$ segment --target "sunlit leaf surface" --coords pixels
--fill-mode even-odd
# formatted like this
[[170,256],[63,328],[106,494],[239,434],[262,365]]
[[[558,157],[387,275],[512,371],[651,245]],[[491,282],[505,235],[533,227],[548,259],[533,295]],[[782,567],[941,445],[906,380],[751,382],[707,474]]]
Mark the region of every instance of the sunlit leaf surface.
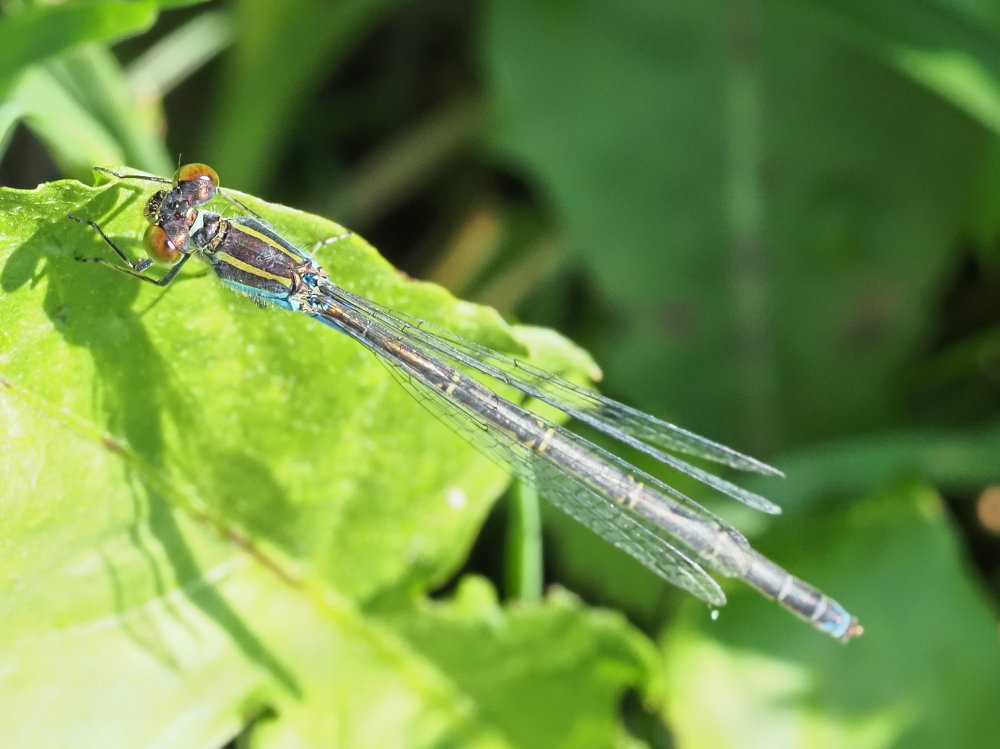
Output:
[[[146,182],[91,188],[67,180],[29,191],[0,192],[3,246],[0,256],[0,426],[4,435],[0,464],[0,637],[5,645],[0,673],[1,729],[12,745],[69,744],[81,727],[48,719],[53,714],[91,715],[86,734],[92,746],[217,746],[253,717],[264,732],[297,733],[310,745],[417,745],[519,746],[521,735],[553,735],[554,728],[524,733],[523,703],[492,704],[482,676],[443,661],[475,655],[493,675],[512,647],[526,663],[552,658],[550,687],[535,686],[536,720],[584,721],[601,747],[618,731],[611,713],[620,689],[639,682],[648,646],[621,622],[610,627],[565,599],[510,616],[496,605],[421,608],[420,595],[455,571],[506,476],[416,403],[368,352],[306,317],[259,308],[195,271],[164,291],[73,258],[109,252],[86,226],[65,219],[66,212],[98,220],[127,252],[138,253]],[[353,237],[332,246],[322,259],[332,276],[349,288],[498,347],[528,354],[533,334],[507,328],[493,311],[455,301],[440,289],[396,274],[363,240]],[[542,694],[590,657],[621,664],[592,685],[603,715],[565,703],[560,717],[545,718]],[[341,231],[327,221],[240,197],[303,246]],[[545,336],[547,365],[584,360],[564,342]],[[504,648],[474,621],[486,615],[489,622],[514,628]],[[539,635],[553,615],[580,635],[563,639]],[[514,695],[531,668],[503,677]],[[596,650],[596,637],[617,641],[618,651]],[[392,704],[392,722],[379,714]]]

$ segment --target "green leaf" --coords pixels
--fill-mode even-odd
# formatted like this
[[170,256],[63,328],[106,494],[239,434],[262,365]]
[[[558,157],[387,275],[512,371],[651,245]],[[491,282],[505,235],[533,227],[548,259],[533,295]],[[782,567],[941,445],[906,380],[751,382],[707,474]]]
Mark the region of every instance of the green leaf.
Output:
[[633,402],[654,392],[677,420],[756,454],[852,431],[883,429],[901,416],[893,378],[928,342],[942,285],[954,272],[967,221],[968,201],[992,139],[980,124],[815,21],[798,3],[765,2],[734,19],[729,2],[653,3],[643,0],[548,3],[507,0],[488,4],[485,66],[495,93],[491,142],[499,156],[539,185],[617,316],[604,360],[610,381]]
[[160,3],[137,0],[123,0],[116,2],[80,2],[55,5],[33,5],[0,18],[0,92],[6,87],[15,75],[24,69],[81,43],[95,41],[109,42],[142,32],[149,28],[155,20]]
[[[3,279],[9,350],[4,351],[4,374],[11,389],[57,417],[68,413],[84,422],[77,428],[107,436],[117,473],[124,466],[150,492],[164,492],[174,503],[211,503],[197,509],[219,513],[272,536],[275,541],[331,572],[333,583],[368,595],[401,574],[424,582],[444,575],[440,548],[408,525],[416,521],[428,531],[442,523],[459,538],[466,537],[505,478],[422,409],[365,350],[304,318],[258,309],[208,279],[186,279],[167,292],[74,260],[74,256],[109,255],[92,230],[64,218],[67,211],[96,220],[127,250],[141,255],[142,204],[153,185],[133,181],[94,190],[71,182],[52,183],[32,193],[8,191],[3,211],[17,222],[7,230],[8,242],[21,243],[5,263]],[[341,242],[326,265],[333,276],[357,291],[460,330],[513,344],[495,314],[449,300],[443,289],[405,281],[357,237]],[[305,245],[342,230],[329,222],[284,209],[266,214],[277,228]],[[456,512],[442,498],[472,474],[473,513]],[[363,518],[381,528],[378,537],[353,533],[329,543],[339,524]],[[66,390],[63,377],[71,372],[82,387]],[[389,529],[398,523],[404,530],[394,543]],[[444,555],[453,564],[461,542]],[[450,461],[426,461],[433,454],[449,455]],[[417,497],[438,507],[428,514]],[[336,510],[328,506],[329,497],[340,498]],[[365,576],[353,569],[364,558]],[[386,498],[390,505],[374,503],[372,497]],[[376,573],[377,559],[387,567]]]
[[126,157],[148,168],[169,168],[170,160],[162,143],[149,122],[135,116],[127,109],[135,104],[116,65],[105,50],[90,48],[65,55],[61,59],[28,70],[21,76],[6,103],[45,146],[66,173],[81,175],[88,174],[94,164],[117,163]]
[[263,184],[275,167],[285,136],[324,76],[358,44],[369,30],[399,4],[401,0],[350,0],[334,3],[317,0],[278,4],[265,0],[244,0],[237,18],[232,53],[226,57],[221,86],[213,98],[212,126],[205,129],[210,141],[203,147],[213,164],[226,171],[234,182],[252,189]]
[[578,600],[557,589],[542,603],[517,604],[505,612],[497,605],[492,587],[480,579],[466,579],[458,591],[454,602],[430,605],[399,624],[406,637],[453,682],[461,685],[486,717],[501,729],[511,747],[609,747],[621,740],[616,701],[624,687],[640,685],[648,697],[656,697],[646,680],[659,669],[658,654],[648,641],[638,636],[620,613],[592,612],[583,617]]
[[1000,133],[1000,13],[994,3],[957,3],[946,0],[896,0],[892,2],[871,3],[864,0],[797,0],[803,11],[828,28],[836,29],[843,37],[875,53],[906,75],[926,86],[965,111],[995,133]]
[[[169,153],[163,141],[162,113],[158,110],[160,99],[144,99],[123,72],[119,63],[106,47],[90,46],[69,52],[47,65],[45,72],[51,76],[53,88],[58,87],[63,98],[71,97],[74,103],[61,110],[37,95],[27,102],[26,108],[34,115],[27,123],[45,140],[51,151],[61,156],[61,162],[72,166],[73,171],[65,170],[72,176],[89,176],[91,167],[96,164],[117,163],[130,163],[155,173],[170,172],[174,166],[175,155]],[[114,143],[121,158],[115,160],[101,159],[84,149],[75,147],[74,130],[82,121],[103,129]]]
[[839,541],[834,545],[784,523],[784,549],[799,560],[789,559],[790,568],[838,592],[866,626],[865,635],[847,646],[811,640],[807,631],[786,630],[781,638],[760,636],[772,626],[773,613],[765,603],[735,591],[729,609],[741,608],[739,619],[723,614],[717,622],[693,615],[667,639],[669,697],[667,705],[679,744],[690,748],[744,745],[748,735],[760,746],[819,749],[848,746],[875,749],[904,746],[916,748],[949,746],[986,749],[994,746],[1000,727],[994,696],[1000,673],[995,614],[982,589],[971,581],[961,557],[959,544],[938,495],[928,488],[907,483],[872,494],[850,512],[828,513],[829,533]]
[[[141,206],[155,185],[131,180],[94,188],[63,180],[30,191],[0,190],[0,427],[6,437],[0,459],[3,516],[0,549],[0,641],[6,643],[0,661],[0,730],[11,744],[74,744],[85,716],[93,745],[218,745],[256,716],[263,732],[295,733],[305,745],[408,744],[511,745],[521,716],[489,713],[481,686],[455,680],[427,635],[418,599],[455,572],[506,475],[423,409],[366,350],[307,318],[258,307],[193,271],[165,291],[73,258],[111,255],[89,228],[66,219],[66,212],[98,221],[126,252],[140,255]],[[492,311],[456,301],[439,287],[412,281],[392,269],[358,236],[328,247],[321,260],[338,284],[501,349],[523,353],[543,345],[545,365],[578,373],[586,357],[556,337],[506,326]],[[525,662],[552,663],[553,685],[565,663],[565,689],[576,688],[589,659],[626,665],[593,671],[595,700],[604,700],[606,717],[625,683],[638,684],[637,635],[619,623],[611,632],[578,607],[552,601],[531,616],[557,616],[581,633],[563,644],[529,636],[535,624],[521,623]],[[326,220],[235,194],[302,247],[342,230]],[[504,651],[466,632],[461,655]],[[621,643],[617,651],[585,649],[588,637]],[[545,725],[543,702],[534,719]]]
[[151,122],[148,102],[140,106],[111,54],[94,42],[108,43],[144,32],[153,24],[160,8],[189,4],[191,0],[179,2],[73,2],[56,5],[31,5],[0,19],[0,88],[4,95],[3,115],[0,119],[0,133],[21,121],[45,144],[53,158],[66,173],[81,176],[95,163],[117,163],[124,160],[155,170],[168,168],[172,160],[167,157],[158,131],[160,122]]
[[[1000,481],[1000,466],[994,458],[1000,453],[1000,423],[995,422],[983,428],[963,430],[908,430],[868,437],[848,439],[799,451],[781,462],[788,480],[769,485],[769,497],[785,507],[797,511],[827,502],[833,497],[861,493],[873,486],[884,486],[902,476],[919,476],[946,492],[978,492],[983,487]],[[750,484],[762,489],[762,483],[751,480]]]

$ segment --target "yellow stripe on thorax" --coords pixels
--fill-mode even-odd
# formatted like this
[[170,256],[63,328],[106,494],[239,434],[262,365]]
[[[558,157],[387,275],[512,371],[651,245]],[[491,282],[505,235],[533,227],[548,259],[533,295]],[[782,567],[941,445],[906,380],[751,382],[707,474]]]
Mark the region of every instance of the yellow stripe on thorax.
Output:
[[299,254],[290,250],[278,242],[273,238],[254,229],[242,224],[234,224],[229,228],[235,229],[258,239],[269,245],[294,260],[301,262],[302,258]]
[[275,281],[289,288],[293,285],[292,281],[289,277],[270,273],[265,271],[260,268],[235,257],[226,251],[217,251],[214,256],[232,267],[262,279]]

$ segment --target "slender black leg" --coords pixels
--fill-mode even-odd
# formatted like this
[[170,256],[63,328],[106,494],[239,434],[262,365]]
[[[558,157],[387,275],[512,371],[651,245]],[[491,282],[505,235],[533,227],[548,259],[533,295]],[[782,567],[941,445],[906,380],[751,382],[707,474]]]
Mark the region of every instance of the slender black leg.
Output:
[[83,262],[95,262],[127,275],[160,287],[165,287],[171,283],[191,256],[185,253],[181,258],[162,278],[156,279],[142,274],[153,265],[152,259],[146,258],[134,263],[121,251],[96,222],[80,218],[67,213],[67,218],[80,223],[90,226],[118,256],[124,265],[111,262],[104,258],[88,258],[77,256],[77,260]]
[[321,240],[315,244],[314,244],[309,253],[314,255],[317,251],[326,246],[348,238],[354,234],[349,230],[338,235]]
[[218,192],[227,200],[231,202],[253,217],[267,224],[263,217],[244,203],[227,191],[219,187]]
[[93,171],[100,172],[119,179],[132,179],[155,182],[168,184],[172,184],[172,180],[165,178],[139,174],[125,174],[119,173],[104,167],[93,167]]

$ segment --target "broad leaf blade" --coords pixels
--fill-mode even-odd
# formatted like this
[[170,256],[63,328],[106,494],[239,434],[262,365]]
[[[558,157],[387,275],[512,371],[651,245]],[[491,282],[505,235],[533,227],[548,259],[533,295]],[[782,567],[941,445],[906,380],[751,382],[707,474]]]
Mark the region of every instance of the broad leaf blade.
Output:
[[[364,736],[411,737],[413,745],[438,743],[445,736],[464,745],[504,745],[505,728],[466,710],[476,693],[443,677],[424,643],[406,639],[422,613],[411,609],[414,596],[452,574],[506,475],[425,412],[365,350],[304,317],[259,308],[194,272],[163,291],[73,257],[110,254],[86,226],[66,220],[65,212],[98,220],[127,252],[136,252],[147,183],[125,182],[94,189],[66,180],[28,191],[1,191],[0,426],[6,436],[0,462],[4,534],[0,549],[0,638],[7,644],[0,680],[5,712],[18,721],[3,733],[70,744],[79,708],[95,717],[87,738],[106,745],[217,745],[252,716],[277,713],[269,725],[315,742],[368,745]],[[405,279],[356,236],[335,245],[322,261],[344,286],[509,351],[522,347],[493,312],[455,301],[439,288]],[[341,230],[327,221],[239,196],[302,246]],[[547,364],[555,365],[559,346],[547,336]],[[383,703],[401,706],[388,724],[379,710]],[[68,718],[65,726],[46,721],[52,710]],[[470,652],[483,652],[484,642],[469,642]],[[567,346],[563,362],[581,359]]]

